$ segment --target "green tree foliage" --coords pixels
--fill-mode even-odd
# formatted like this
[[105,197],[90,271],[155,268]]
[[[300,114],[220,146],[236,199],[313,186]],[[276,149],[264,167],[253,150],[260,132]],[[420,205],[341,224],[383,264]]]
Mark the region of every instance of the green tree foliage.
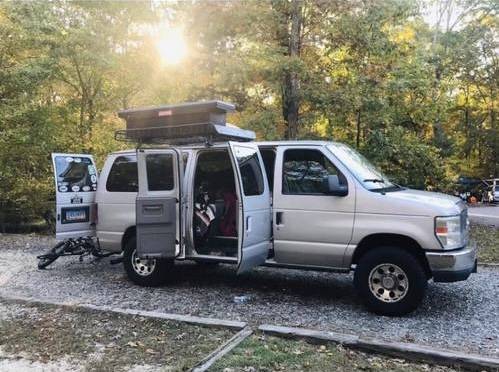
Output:
[[[447,189],[457,175],[484,177],[499,174],[499,136],[497,124],[498,82],[498,8],[495,0],[385,0],[279,0],[162,2],[88,2],[56,0],[49,2],[0,2],[0,220],[27,220],[43,215],[53,194],[49,154],[54,151],[92,152],[101,165],[106,153],[125,146],[113,140],[114,131],[123,125],[114,113],[128,107],[217,98],[234,102],[239,110],[230,118],[235,124],[255,130],[261,139],[308,138],[344,141],[357,148],[400,183],[419,188]],[[180,64],[174,65],[162,62],[157,45],[159,34],[172,28],[182,29],[188,46],[188,55]]]

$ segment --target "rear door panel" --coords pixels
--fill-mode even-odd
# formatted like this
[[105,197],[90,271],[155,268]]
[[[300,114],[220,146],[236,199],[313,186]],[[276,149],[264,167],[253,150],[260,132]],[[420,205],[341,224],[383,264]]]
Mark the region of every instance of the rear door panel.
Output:
[[174,258],[181,254],[182,226],[180,208],[180,188],[181,170],[179,153],[174,149],[166,149],[164,150],[138,150],[137,157],[139,184],[139,190],[136,201],[137,253],[139,257],[152,258]]
[[264,263],[268,255],[271,242],[271,212],[269,188],[262,159],[257,146],[253,144],[242,144],[229,142],[229,146],[234,167],[236,170],[239,186],[239,222],[238,234],[239,238],[238,257],[238,273],[245,272],[256,266]]
[[56,197],[56,238],[60,240],[65,239],[82,237],[95,236],[96,208],[95,199],[98,180],[98,175],[96,166],[92,156],[87,154],[75,154],[53,153],[52,160],[55,179]]

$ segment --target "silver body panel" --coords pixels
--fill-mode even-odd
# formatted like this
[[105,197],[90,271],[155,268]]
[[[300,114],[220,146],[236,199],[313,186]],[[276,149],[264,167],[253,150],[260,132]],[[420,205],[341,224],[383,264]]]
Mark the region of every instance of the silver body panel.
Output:
[[349,194],[344,197],[325,195],[287,195],[282,192],[283,156],[286,150],[295,149],[310,149],[322,151],[324,146],[297,145],[287,146],[277,146],[274,176],[273,207],[274,221],[277,221],[277,213],[280,213],[280,223],[274,222],[273,230],[274,234],[274,242],[275,262],[285,264],[320,266],[337,267],[344,267],[344,254],[351,241],[354,224],[356,193],[356,184],[345,168],[329,153],[323,153],[346,176],[349,187]]

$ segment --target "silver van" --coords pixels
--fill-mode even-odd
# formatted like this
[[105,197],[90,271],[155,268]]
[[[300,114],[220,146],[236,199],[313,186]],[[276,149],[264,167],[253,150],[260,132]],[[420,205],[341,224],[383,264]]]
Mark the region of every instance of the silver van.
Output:
[[345,144],[323,141],[298,141],[254,142],[254,133],[227,126],[224,114],[234,109],[232,105],[217,101],[122,111],[119,115],[127,121],[127,129],[120,135],[139,143],[136,149],[109,154],[98,177],[92,156],[82,154],[53,154],[57,195],[57,237],[61,239],[94,235],[103,249],[123,254],[123,264],[128,277],[137,284],[147,286],[160,285],[168,279],[167,273],[174,261],[191,260],[204,264],[226,263],[235,265],[237,273],[243,273],[258,265],[349,273],[353,270],[355,287],[368,309],[378,314],[401,315],[412,311],[422,302],[429,279],[439,283],[466,280],[476,269],[476,248],[468,239],[469,226],[466,206],[460,199],[442,194],[408,189],[393,183],[356,151]]

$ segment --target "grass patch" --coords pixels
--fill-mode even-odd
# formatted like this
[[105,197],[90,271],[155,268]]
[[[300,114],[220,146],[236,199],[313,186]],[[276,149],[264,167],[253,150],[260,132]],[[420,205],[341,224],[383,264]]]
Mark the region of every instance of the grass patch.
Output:
[[480,225],[472,225],[470,231],[470,237],[477,242],[478,250],[478,258],[479,262],[488,263],[499,263],[499,229],[497,228]]
[[210,328],[159,319],[74,308],[36,304],[15,303],[1,301],[1,309],[13,315],[0,319],[0,346],[3,352],[13,356],[20,356],[32,361],[47,363],[68,360],[88,371],[107,371],[126,370],[135,365],[155,366],[165,370],[173,370],[178,371],[187,370],[233,335],[233,331],[222,329]]
[[329,344],[319,345],[307,343],[306,341],[280,338],[272,336],[254,335],[242,343],[229,354],[220,360],[211,368],[209,372],[220,371],[226,372],[245,371],[427,371],[453,371],[449,368],[405,361],[407,360],[372,355],[343,348],[341,345]]

